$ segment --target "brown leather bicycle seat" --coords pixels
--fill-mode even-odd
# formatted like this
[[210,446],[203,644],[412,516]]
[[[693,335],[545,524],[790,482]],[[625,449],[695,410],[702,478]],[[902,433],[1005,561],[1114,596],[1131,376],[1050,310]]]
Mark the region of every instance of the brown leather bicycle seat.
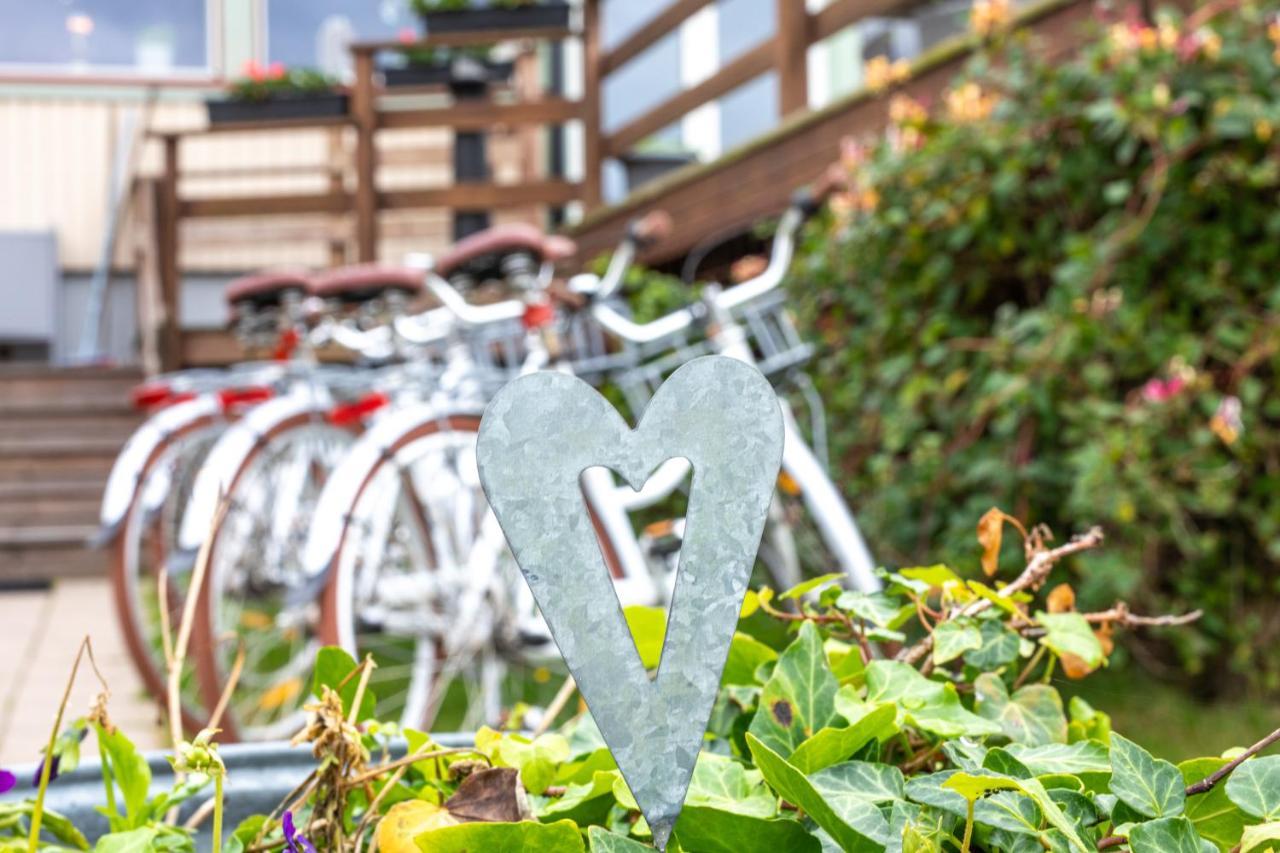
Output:
[[226,302],[231,305],[249,302],[262,307],[278,304],[284,293],[291,291],[299,291],[310,294],[312,287],[312,279],[305,270],[291,269],[263,271],[234,279],[227,285],[224,293]]
[[437,259],[436,273],[446,278],[457,273],[478,271],[488,273],[497,269],[502,258],[517,253],[527,253],[539,260],[555,261],[576,253],[576,245],[568,238],[546,235],[536,227],[526,224],[510,224],[490,228],[463,239]]
[[346,301],[358,301],[375,297],[390,291],[397,291],[411,297],[416,296],[425,288],[423,272],[411,268],[370,263],[340,267],[317,275],[313,283],[313,293],[322,298],[334,298]]

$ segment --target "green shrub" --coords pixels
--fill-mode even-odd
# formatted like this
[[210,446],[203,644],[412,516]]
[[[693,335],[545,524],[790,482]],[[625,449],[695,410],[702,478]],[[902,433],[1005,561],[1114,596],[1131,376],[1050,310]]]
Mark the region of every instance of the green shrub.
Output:
[[[1104,524],[1112,541],[1105,567],[1078,586],[1085,602],[1123,597],[1177,610],[1194,602],[1208,611],[1200,630],[1171,637],[1178,660],[1208,692],[1245,681],[1268,690],[1280,689],[1280,659],[1259,654],[1280,640],[1280,403],[1274,389],[1280,362],[1280,170],[1273,127],[1280,126],[1280,28],[1274,23],[1275,3],[1207,6],[1193,21],[1162,13],[1151,27],[1130,18],[1111,25],[1074,60],[1046,60],[1019,36],[998,38],[979,52],[963,75],[931,110],[900,95],[891,100],[891,128],[880,141],[845,147],[852,187],[832,216],[812,229],[794,294],[810,331],[826,345],[814,372],[828,405],[842,482],[878,555],[889,564],[911,563],[925,550],[962,563],[975,561],[972,519],[992,503],[1055,526],[1070,518]],[[1170,648],[1136,648],[1148,661],[1168,663]]]

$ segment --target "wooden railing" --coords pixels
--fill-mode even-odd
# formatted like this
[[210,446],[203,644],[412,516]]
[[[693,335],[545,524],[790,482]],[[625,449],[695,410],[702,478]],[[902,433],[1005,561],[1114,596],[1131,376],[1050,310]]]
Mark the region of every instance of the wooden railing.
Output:
[[769,71],[778,72],[778,113],[783,119],[805,110],[808,105],[807,48],[866,17],[884,14],[906,5],[902,0],[835,0],[819,12],[809,14],[802,0],[776,0],[776,33],[724,64],[717,73],[607,133],[600,128],[600,100],[603,83],[613,73],[649,49],[714,0],[676,0],[618,44],[605,52],[599,43],[599,0],[586,0],[585,48],[585,95],[583,114],[586,124],[584,199],[589,209],[601,202],[600,174],[603,160],[624,155],[642,141],[699,107],[716,100]]

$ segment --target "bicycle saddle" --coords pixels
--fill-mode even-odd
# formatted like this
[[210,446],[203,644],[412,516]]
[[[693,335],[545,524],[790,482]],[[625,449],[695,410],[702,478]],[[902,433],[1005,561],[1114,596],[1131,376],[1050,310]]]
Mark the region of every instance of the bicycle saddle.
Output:
[[425,289],[422,272],[411,268],[371,263],[341,267],[318,274],[313,281],[312,293],[321,298],[328,299],[333,298],[348,302],[359,302],[379,296],[391,291],[402,293],[407,297],[415,297]]
[[517,255],[532,256],[536,263],[557,261],[576,254],[576,244],[567,238],[547,235],[534,226],[526,224],[510,224],[490,228],[463,239],[437,259],[436,271],[441,277],[450,278],[462,274],[479,281],[504,277],[503,261],[509,257]]
[[285,294],[289,292],[300,292],[308,295],[312,289],[312,280],[308,271],[297,269],[279,269],[259,272],[234,279],[227,285],[224,294],[227,304],[233,307],[247,302],[258,308],[274,307],[279,304]]

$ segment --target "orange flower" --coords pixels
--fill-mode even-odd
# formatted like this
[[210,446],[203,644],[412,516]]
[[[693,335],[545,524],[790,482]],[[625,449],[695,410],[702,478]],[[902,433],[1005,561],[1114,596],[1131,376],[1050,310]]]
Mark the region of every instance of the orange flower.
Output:
[[987,37],[994,32],[1007,26],[1012,19],[1012,12],[1010,0],[975,0],[970,13],[970,26],[973,32],[983,37]]
[[975,82],[968,82],[946,93],[947,112],[955,120],[962,123],[979,121],[989,117],[998,102],[998,96],[991,93],[984,93],[981,87]]
[[869,60],[864,67],[864,81],[867,88],[874,92],[882,91],[892,85],[908,79],[911,71],[910,64],[905,60],[890,61],[886,56],[876,56]]
[[889,113],[891,121],[898,126],[922,124],[927,118],[927,112],[923,105],[910,96],[903,94],[895,94],[889,102]]

